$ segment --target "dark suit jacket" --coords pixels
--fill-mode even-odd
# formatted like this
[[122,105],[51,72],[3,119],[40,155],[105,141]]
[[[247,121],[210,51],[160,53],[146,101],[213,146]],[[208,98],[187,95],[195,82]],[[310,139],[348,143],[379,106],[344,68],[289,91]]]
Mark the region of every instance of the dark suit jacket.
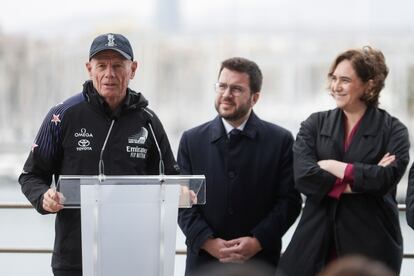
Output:
[[300,195],[294,188],[292,165],[292,151],[293,137],[288,131],[278,126],[261,120],[252,112],[242,133],[241,140],[234,145],[230,144],[220,117],[195,128],[186,131],[181,138],[178,155],[178,161],[182,174],[204,174],[206,178],[206,204],[188,209],[180,209],[178,222],[186,237],[187,251],[187,262],[186,273],[193,271],[202,265],[218,261],[200,248],[209,237],[218,237],[227,240],[245,236],[255,236],[260,242],[263,249],[254,259],[262,260],[275,266],[279,258],[281,246],[281,238],[295,220],[300,212],[301,200]]
[[[312,114],[302,125],[294,145],[294,169],[296,188],[307,197],[303,213],[293,237],[280,263],[280,268],[288,275],[313,275],[323,268],[330,254],[329,250],[333,241],[337,256],[352,254],[361,254],[383,262],[398,273],[401,265],[403,245],[399,222],[397,203],[395,198],[397,185],[403,175],[409,160],[409,141],[407,129],[403,124],[383,110],[375,108],[368,108],[354,137],[347,152],[344,152],[344,127],[343,112],[339,109]],[[323,170],[318,166],[317,161],[332,159],[354,164],[353,194],[343,194],[339,200],[330,199],[327,195],[335,183],[335,176]],[[396,155],[396,160],[386,167],[376,165],[387,152]]]
[[409,177],[407,189],[406,200],[406,216],[407,222],[410,227],[414,229],[414,163],[413,163],[410,169],[409,173]]

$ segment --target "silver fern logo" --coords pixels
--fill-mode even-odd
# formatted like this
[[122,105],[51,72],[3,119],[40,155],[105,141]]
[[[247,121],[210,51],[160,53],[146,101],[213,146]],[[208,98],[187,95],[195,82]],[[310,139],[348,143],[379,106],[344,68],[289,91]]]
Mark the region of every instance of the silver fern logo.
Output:
[[128,137],[128,143],[131,144],[137,144],[141,145],[145,144],[146,141],[148,137],[148,131],[146,128],[142,127],[141,127],[140,131],[136,134],[132,135],[133,136]]

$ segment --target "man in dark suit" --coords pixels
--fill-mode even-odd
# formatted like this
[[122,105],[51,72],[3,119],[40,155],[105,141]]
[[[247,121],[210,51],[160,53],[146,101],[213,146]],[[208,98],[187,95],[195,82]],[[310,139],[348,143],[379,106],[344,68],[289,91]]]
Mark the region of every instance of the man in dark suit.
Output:
[[290,132],[276,125],[259,119],[252,109],[260,97],[262,74],[256,63],[243,58],[232,58],[222,62],[217,83],[215,105],[218,115],[214,120],[184,132],[181,139],[178,154],[178,160],[182,174],[204,174],[206,178],[206,205],[180,210],[178,222],[186,237],[187,250],[186,275],[195,275],[203,265],[214,263],[225,263],[233,264],[262,262],[275,268],[279,259],[281,247],[281,238],[293,223],[299,214],[301,206],[301,199],[299,194],[294,188],[292,165],[292,150],[293,138]]

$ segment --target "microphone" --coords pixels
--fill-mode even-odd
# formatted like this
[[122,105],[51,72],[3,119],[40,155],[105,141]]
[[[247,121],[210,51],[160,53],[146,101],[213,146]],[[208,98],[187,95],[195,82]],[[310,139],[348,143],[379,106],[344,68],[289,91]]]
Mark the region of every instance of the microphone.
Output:
[[[101,182],[105,179],[104,168],[103,154],[114,124],[115,120],[112,120],[110,127],[108,131],[102,147],[100,152],[100,156],[98,165],[99,177],[100,182]],[[151,118],[148,118],[147,122],[146,122],[154,139],[155,143],[158,153],[160,159],[159,164],[159,175],[163,176],[164,174],[165,176],[165,167],[164,165],[162,153],[157,139],[151,123]],[[145,108],[143,108],[144,111],[152,117],[154,115]]]
[[[151,122],[151,118],[149,117],[147,121],[147,125],[149,126],[150,130],[151,133],[154,139],[155,143],[159,156],[160,159],[159,164],[159,175],[163,176],[164,174],[165,176],[165,167],[164,165],[162,153],[158,142],[154,131]],[[153,117],[153,115],[150,111],[145,108],[142,109],[150,116]]]
[[151,124],[150,122],[147,122],[148,126],[149,126],[150,130],[155,142],[157,150],[158,150],[159,158],[160,158],[159,165],[159,174],[163,176],[164,174],[165,176],[165,169],[163,160],[162,153],[160,148],[156,137]]
[[103,154],[106,147],[106,145],[113,127],[115,120],[113,119],[111,123],[110,127],[108,131],[103,145],[101,149],[99,162],[98,165],[99,176],[98,177],[100,182],[102,182],[105,178],[104,171],[104,167]]
[[[145,108],[142,109],[150,116],[147,121],[147,124],[154,139],[156,147],[158,151],[160,161],[159,162],[159,170],[160,180],[159,178],[160,186],[160,240],[159,257],[161,264],[164,262],[165,254],[165,250],[164,246],[165,240],[165,225],[166,201],[165,203],[166,195],[166,186],[164,177],[165,171],[163,159],[161,150],[154,131],[151,123],[151,119],[154,115],[150,111]],[[161,275],[164,275],[164,266],[161,266],[160,269]]]

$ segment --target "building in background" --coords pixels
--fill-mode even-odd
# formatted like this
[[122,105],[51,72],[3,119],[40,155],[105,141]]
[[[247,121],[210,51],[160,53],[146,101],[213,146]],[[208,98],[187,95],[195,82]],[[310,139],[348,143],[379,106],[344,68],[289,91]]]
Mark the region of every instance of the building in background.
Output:
[[[263,68],[264,82],[260,104],[255,107],[264,119],[283,125],[296,134],[300,123],[313,112],[335,107],[326,90],[326,74],[331,61],[340,52],[349,48],[371,45],[384,51],[390,69],[390,73],[380,99],[381,105],[404,122],[410,129],[414,130],[414,78],[414,24],[406,13],[414,7],[393,5],[384,0],[376,1],[352,1],[335,13],[328,13],[319,7],[333,3],[322,0],[310,3],[293,4],[288,1],[201,1],[198,5],[188,0],[157,0],[152,9],[152,19],[143,21],[132,15],[122,17],[108,16],[103,21],[79,19],[77,24],[67,25],[65,20],[56,22],[53,28],[61,31],[50,35],[38,37],[20,34],[0,33],[0,134],[0,151],[13,152],[26,156],[40,124],[49,108],[82,89],[82,82],[88,78],[84,67],[91,39],[99,33],[111,31],[125,33],[133,45],[139,65],[137,76],[131,84],[132,88],[143,93],[163,121],[175,151],[182,131],[211,118],[215,113],[211,95],[216,78],[217,67],[223,59],[233,56],[243,56],[256,61]],[[0,163],[7,167],[16,165],[0,159]],[[90,26],[79,30],[79,25]]]
[[[264,78],[261,100],[255,108],[264,119],[284,126],[296,134],[302,121],[315,111],[333,108],[335,103],[328,96],[326,73],[333,58],[345,49],[370,45],[383,51],[390,69],[390,73],[380,99],[381,106],[403,121],[414,134],[414,20],[414,2],[403,0],[351,0],[343,1],[321,0],[304,1],[290,0],[138,0],[63,1],[45,0],[39,1],[13,0],[2,6],[0,17],[0,202],[26,201],[20,190],[17,179],[39,127],[49,108],[81,90],[83,82],[88,78],[84,65],[87,60],[91,40],[98,34],[106,32],[123,32],[132,42],[139,65],[138,74],[131,84],[132,88],[143,93],[162,120],[175,152],[181,135],[184,130],[211,119],[216,113],[212,99],[213,86],[217,79],[217,69],[221,61],[232,56],[243,56],[256,61],[263,70]],[[53,244],[53,216],[39,216],[32,211],[2,209],[0,219],[3,223],[0,229],[0,247],[14,247],[51,248]],[[0,260],[0,275],[48,275],[50,259],[48,254],[13,254],[2,254]],[[414,252],[413,232],[406,225],[403,211],[400,218],[404,233],[404,249],[406,253]],[[414,261],[405,258],[401,275],[413,275]],[[179,255],[176,261],[176,276],[183,274],[185,259]],[[403,179],[399,185],[398,200],[403,202],[407,180]],[[182,237],[176,247],[186,249]]]

